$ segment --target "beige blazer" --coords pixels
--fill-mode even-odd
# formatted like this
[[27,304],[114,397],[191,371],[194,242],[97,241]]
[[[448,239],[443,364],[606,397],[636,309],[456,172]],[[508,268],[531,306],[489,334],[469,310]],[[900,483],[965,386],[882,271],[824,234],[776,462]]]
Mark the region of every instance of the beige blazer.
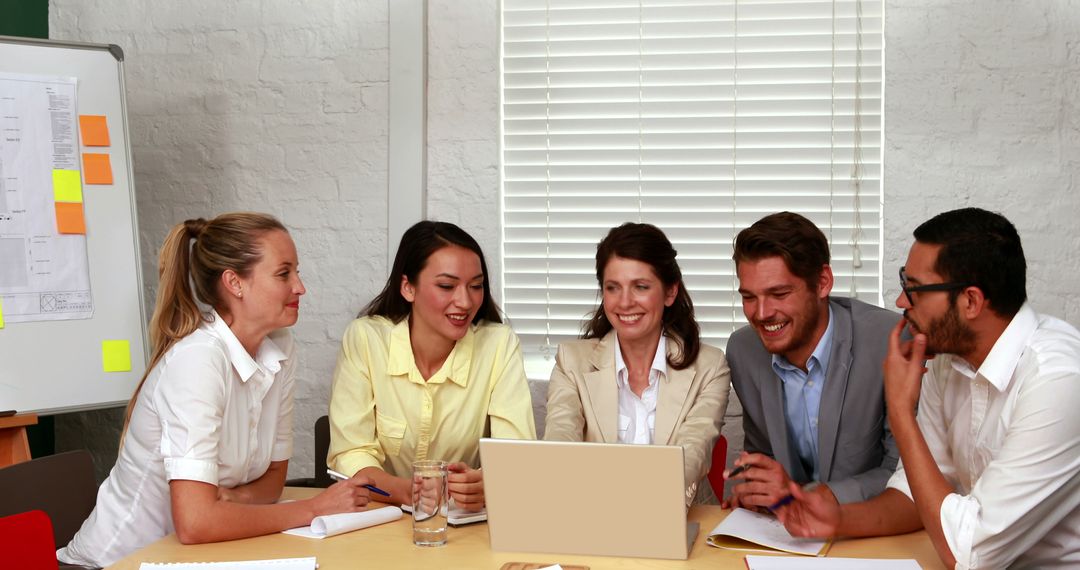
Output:
[[[660,382],[654,428],[654,443],[683,446],[687,504],[692,502],[702,479],[706,476],[711,464],[712,449],[720,433],[730,388],[730,372],[723,352],[718,348],[702,344],[698,357],[692,365],[682,370],[674,370],[669,365],[665,376]],[[544,439],[551,441],[578,441],[618,443],[618,391],[615,366],[615,333],[611,332],[601,339],[575,340],[559,344],[555,366],[548,387],[547,410]],[[678,352],[679,344],[670,338],[667,343],[669,356]]]

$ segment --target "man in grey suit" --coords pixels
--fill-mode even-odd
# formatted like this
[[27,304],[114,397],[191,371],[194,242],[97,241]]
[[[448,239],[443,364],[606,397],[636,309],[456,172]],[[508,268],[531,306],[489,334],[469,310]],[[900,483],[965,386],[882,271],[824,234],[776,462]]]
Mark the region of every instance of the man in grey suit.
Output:
[[888,337],[901,315],[850,298],[829,297],[834,283],[827,240],[814,224],[801,215],[783,211],[763,218],[736,236],[734,255],[744,313],[750,324],[732,334],[726,350],[734,387],[743,406],[744,449],[734,466],[744,468],[726,505],[769,509],[789,494],[789,483],[818,482],[814,492],[840,504],[865,500],[882,492],[897,463],[898,452],[887,422],[881,367],[888,348]]

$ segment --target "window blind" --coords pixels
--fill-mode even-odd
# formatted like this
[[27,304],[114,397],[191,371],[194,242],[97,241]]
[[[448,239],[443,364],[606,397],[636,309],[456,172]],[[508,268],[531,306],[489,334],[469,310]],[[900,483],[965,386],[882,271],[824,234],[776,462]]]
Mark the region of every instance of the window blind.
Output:
[[704,0],[502,0],[502,195],[504,308],[523,345],[530,377],[547,377],[558,342],[580,336],[583,319],[600,303],[594,269],[595,246],[610,228],[626,221],[650,222],[663,229],[673,243],[707,343],[723,347],[729,334],[744,323],[731,254],[734,234],[766,214],[782,210],[798,211],[816,223],[831,241],[836,293],[880,303],[882,1]]

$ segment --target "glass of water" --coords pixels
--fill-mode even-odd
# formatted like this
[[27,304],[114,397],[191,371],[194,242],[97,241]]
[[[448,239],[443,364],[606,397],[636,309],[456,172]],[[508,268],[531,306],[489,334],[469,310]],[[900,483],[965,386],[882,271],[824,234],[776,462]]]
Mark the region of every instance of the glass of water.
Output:
[[447,541],[447,512],[448,508],[447,465],[446,461],[424,460],[414,462],[412,495],[413,505],[413,541],[416,546],[444,546]]

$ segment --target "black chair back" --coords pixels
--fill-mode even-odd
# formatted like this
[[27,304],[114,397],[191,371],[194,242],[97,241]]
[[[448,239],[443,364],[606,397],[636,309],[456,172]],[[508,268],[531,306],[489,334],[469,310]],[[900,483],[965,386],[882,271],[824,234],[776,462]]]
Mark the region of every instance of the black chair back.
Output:
[[315,458],[315,469],[314,486],[322,488],[328,487],[335,481],[327,474],[327,459],[330,442],[330,429],[328,416],[324,415],[317,420],[314,426]]
[[43,510],[52,521],[55,544],[59,547],[67,545],[94,508],[96,497],[97,487],[91,454],[85,450],[77,450],[39,458],[5,467],[0,472],[0,517],[33,510]]
[[286,486],[324,488],[328,487],[335,482],[327,473],[327,458],[330,441],[329,417],[325,415],[317,419],[314,425],[314,460],[315,470],[314,477],[306,478],[290,479],[286,481]]

